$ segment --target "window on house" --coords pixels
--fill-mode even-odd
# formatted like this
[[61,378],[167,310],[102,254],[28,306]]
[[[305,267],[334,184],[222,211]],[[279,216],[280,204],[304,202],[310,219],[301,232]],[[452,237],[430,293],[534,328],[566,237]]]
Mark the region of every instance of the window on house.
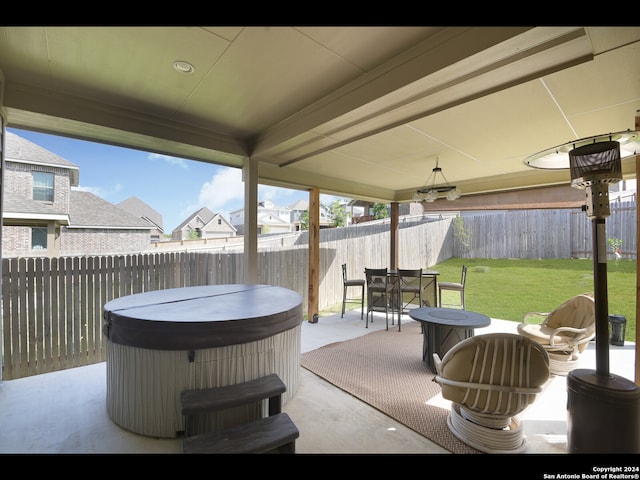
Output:
[[217,220],[218,224],[218,225],[222,225],[222,222],[220,218]]
[[37,172],[33,172],[33,200],[40,201],[46,201],[53,202],[54,198],[54,173]]
[[32,227],[31,232],[31,246],[32,250],[47,250],[47,227]]

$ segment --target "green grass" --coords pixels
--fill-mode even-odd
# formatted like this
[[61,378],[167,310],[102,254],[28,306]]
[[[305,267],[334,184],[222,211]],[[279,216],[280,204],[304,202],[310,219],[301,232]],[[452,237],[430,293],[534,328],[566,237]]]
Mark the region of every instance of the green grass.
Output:
[[[462,265],[466,264],[468,268],[465,290],[465,301],[467,310],[480,312],[493,318],[515,321],[520,321],[525,312],[549,312],[574,295],[594,292],[593,271],[593,261],[589,259],[550,259],[546,260],[472,259],[452,258],[446,261],[428,268],[441,272],[437,281],[459,281]],[[636,260],[610,260],[607,265],[608,314],[623,315],[626,319],[625,340],[635,341]],[[443,292],[443,303],[458,301],[459,295],[454,292]]]

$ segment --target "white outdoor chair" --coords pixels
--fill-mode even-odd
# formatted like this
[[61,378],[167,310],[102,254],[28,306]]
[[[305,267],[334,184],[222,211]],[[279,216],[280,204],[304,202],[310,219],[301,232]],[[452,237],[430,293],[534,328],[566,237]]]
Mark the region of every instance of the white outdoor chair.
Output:
[[452,433],[463,442],[478,450],[489,453],[520,453],[526,450],[527,445],[518,415],[533,402],[549,377],[549,359],[545,350],[536,342],[520,335],[507,333],[494,333],[471,337],[457,344],[440,359],[438,354],[433,354],[437,375],[433,380],[441,385],[443,398],[451,400],[451,410],[447,422]]
[[590,294],[580,294],[566,301],[550,313],[532,312],[526,313],[517,327],[518,333],[539,343],[549,353],[551,373],[559,375],[567,375],[569,371],[581,366],[582,354],[590,342],[595,336],[595,300]]

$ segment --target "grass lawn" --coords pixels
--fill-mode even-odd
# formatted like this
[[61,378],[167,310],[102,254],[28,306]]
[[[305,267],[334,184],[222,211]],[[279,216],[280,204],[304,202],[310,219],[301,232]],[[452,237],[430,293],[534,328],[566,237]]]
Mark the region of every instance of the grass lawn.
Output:
[[[446,261],[428,268],[441,272],[437,281],[460,281],[461,268],[464,263],[468,266],[465,294],[466,309],[480,312],[490,317],[519,322],[525,312],[549,312],[571,297],[581,293],[594,293],[593,261],[589,259],[550,259],[546,260],[496,259],[472,259],[452,258]],[[608,314],[623,315],[626,319],[625,340],[635,341],[636,260],[610,260],[607,266]],[[459,301],[459,294],[452,292],[443,292],[443,303]]]

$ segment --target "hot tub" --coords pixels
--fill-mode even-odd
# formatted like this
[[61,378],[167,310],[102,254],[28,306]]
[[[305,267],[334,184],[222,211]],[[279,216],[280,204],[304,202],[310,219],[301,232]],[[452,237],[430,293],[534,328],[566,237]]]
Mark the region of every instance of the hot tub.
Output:
[[[282,399],[283,404],[296,393],[299,379],[300,333],[302,318],[302,297],[292,290],[270,285],[232,284],[178,288],[148,292],[119,298],[105,304],[103,330],[106,338],[107,388],[107,410],[111,419],[122,428],[144,435],[163,438],[175,438],[185,429],[179,402],[181,391],[188,389],[218,387],[247,381],[272,373],[278,374],[288,388]],[[255,408],[243,411],[223,412],[209,420],[215,428],[255,418],[260,414]]]

